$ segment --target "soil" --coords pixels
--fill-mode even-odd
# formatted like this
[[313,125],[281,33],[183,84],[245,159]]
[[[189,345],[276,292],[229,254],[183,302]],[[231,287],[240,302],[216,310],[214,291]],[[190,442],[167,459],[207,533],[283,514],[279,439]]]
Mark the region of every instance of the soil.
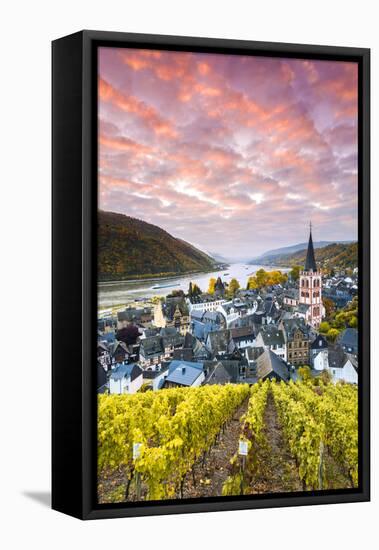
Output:
[[267,406],[265,414],[266,424],[264,432],[267,440],[267,446],[261,449],[258,458],[258,469],[256,474],[253,478],[249,488],[245,490],[245,494],[271,493],[301,491],[303,490],[303,485],[299,477],[296,462],[289,450],[283,435],[272,395],[268,394]]
[[327,447],[324,452],[323,463],[323,468],[324,472],[323,477],[323,489],[340,489],[353,488],[354,486],[347,472],[331,455]]
[[233,417],[226,427],[224,433],[221,433],[218,443],[212,449],[206,458],[204,467],[200,459],[194,466],[193,473],[188,473],[185,480],[183,491],[183,498],[192,498],[218,496],[222,494],[222,488],[225,481],[229,474],[228,467],[231,459],[237,451],[239,438],[241,433],[241,417],[246,411],[248,403],[248,398],[235,412]]

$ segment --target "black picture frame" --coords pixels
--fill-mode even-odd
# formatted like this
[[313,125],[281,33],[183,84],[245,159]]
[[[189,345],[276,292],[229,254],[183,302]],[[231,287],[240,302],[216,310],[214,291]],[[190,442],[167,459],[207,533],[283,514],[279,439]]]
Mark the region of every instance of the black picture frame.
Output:
[[[85,30],[52,42],[52,169],[53,191],[52,203],[53,219],[52,362],[52,508],[81,519],[89,519],[261,508],[368,501],[370,497],[370,50],[359,48],[258,42],[234,40],[136,34]],[[359,90],[359,303],[359,341],[360,357],[359,380],[359,459],[360,483],[357,489],[262,495],[169,501],[97,505],[96,500],[96,368],[95,346],[96,338],[97,285],[96,260],[97,202],[97,47],[104,45],[173,50],[353,61],[358,62]]]

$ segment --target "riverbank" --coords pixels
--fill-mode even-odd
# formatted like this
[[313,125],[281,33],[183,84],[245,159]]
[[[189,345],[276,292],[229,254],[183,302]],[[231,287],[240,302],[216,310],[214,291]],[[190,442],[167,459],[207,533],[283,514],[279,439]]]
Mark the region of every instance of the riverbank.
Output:
[[177,279],[179,277],[183,277],[202,274],[213,273],[215,269],[220,270],[224,270],[229,268],[230,264],[216,264],[212,270],[202,271],[177,272],[173,272],[157,274],[153,274],[143,275],[136,277],[132,278],[128,278],[103,280],[99,280],[98,283],[99,285],[116,284],[127,282],[128,283],[149,282],[162,281],[168,281]]
[[[190,283],[195,284],[205,293],[209,285],[209,279],[219,277],[225,282],[229,283],[233,277],[238,280],[241,288],[246,288],[248,278],[264,266],[258,265],[235,263],[237,264],[222,264],[222,268],[214,271],[182,274],[178,276],[164,277],[156,277],[149,279],[137,279],[125,281],[98,282],[98,306],[100,311],[121,304],[127,306],[132,303],[139,302],[145,302],[156,296],[164,297],[176,290],[183,290],[186,294]],[[266,267],[265,265],[263,269],[270,270],[279,269],[275,266]],[[159,288],[153,288],[158,281],[162,286]],[[289,269],[280,269],[285,273]],[[173,283],[168,286],[165,287],[165,283]]]

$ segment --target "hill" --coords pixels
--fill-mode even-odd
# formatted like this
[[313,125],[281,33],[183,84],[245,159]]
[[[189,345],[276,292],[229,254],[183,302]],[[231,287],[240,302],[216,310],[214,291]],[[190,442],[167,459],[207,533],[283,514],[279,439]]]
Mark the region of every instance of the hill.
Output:
[[[333,243],[323,247],[315,249],[315,258],[319,268],[326,269],[342,269],[353,268],[358,265],[358,247],[357,242],[345,244],[341,243]],[[305,262],[307,243],[303,249],[290,254],[278,254],[259,259],[263,265],[273,265],[286,267],[290,267],[294,265],[298,265],[303,266]]]
[[110,212],[100,211],[98,215],[98,281],[116,280],[157,276],[167,276],[191,272],[212,270],[217,264],[214,259],[183,240],[177,239],[159,227],[129,216]]
[[[275,249],[267,251],[258,257],[252,259],[249,263],[255,264],[258,261],[265,260],[269,258],[274,258],[278,256],[289,255],[298,252],[300,252],[307,248],[308,242],[304,242],[297,244]],[[313,243],[315,249],[325,247],[331,244],[350,244],[351,241],[317,241]]]

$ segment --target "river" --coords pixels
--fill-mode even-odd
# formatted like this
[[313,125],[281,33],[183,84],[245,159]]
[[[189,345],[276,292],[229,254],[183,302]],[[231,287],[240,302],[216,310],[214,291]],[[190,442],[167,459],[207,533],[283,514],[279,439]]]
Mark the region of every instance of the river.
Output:
[[[213,272],[192,274],[169,278],[159,278],[146,280],[130,281],[106,282],[98,284],[98,305],[101,310],[118,305],[126,305],[130,302],[151,298],[154,296],[165,296],[175,290],[182,290],[187,293],[190,282],[197,284],[203,292],[207,291],[210,277],[217,278],[219,275],[223,281],[230,282],[231,278],[236,278],[239,282],[242,288],[246,288],[248,277],[263,267],[267,271],[277,269],[287,273],[287,268],[281,268],[257,265],[250,265],[242,263],[235,263],[222,270]],[[170,285],[163,288],[151,288],[156,285]]]

